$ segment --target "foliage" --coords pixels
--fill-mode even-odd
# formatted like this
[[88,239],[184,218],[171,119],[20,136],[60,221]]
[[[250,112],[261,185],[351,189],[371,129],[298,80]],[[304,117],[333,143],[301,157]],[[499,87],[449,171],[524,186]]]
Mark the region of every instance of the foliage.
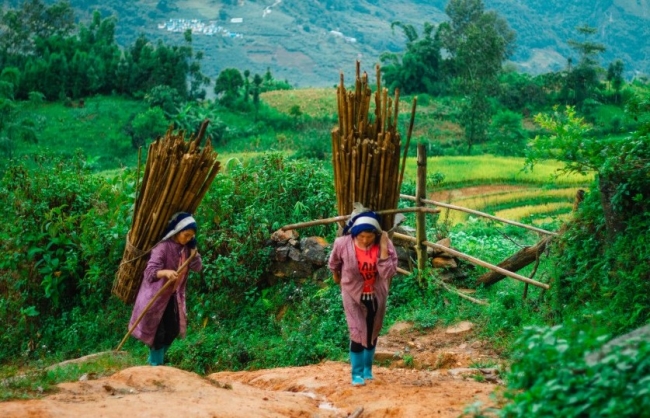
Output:
[[244,83],[244,79],[241,74],[240,71],[234,68],[229,68],[222,71],[217,78],[215,82],[214,92],[219,98],[220,103],[227,107],[231,107],[240,96],[240,90]]
[[592,319],[590,328],[576,321],[563,326],[527,328],[516,344],[517,356],[508,377],[510,390],[508,397],[514,401],[501,411],[503,417],[554,416],[616,417],[621,416],[644,416],[649,406],[648,390],[650,367],[650,344],[643,342],[633,349],[615,349],[594,363],[586,363],[585,353],[596,350],[608,338],[599,329],[598,322]]
[[[110,293],[111,280],[105,280],[103,273],[118,260],[121,241],[116,239],[128,219],[127,192],[134,184],[126,176],[112,181],[90,175],[83,154],[78,154],[71,160],[53,160],[38,155],[41,164],[37,170],[28,170],[24,164],[16,163],[5,172],[0,190],[2,196],[4,216],[16,222],[5,222],[0,230],[3,245],[0,257],[0,284],[5,292],[0,312],[5,328],[2,338],[1,360],[14,357],[20,353],[29,358],[41,355],[52,346],[59,353],[84,349],[84,344],[95,346],[115,333],[107,322],[96,323],[96,306],[105,306]],[[49,328],[67,326],[68,313],[77,311],[74,322],[79,324],[84,317],[92,328],[91,337],[81,340],[69,338],[63,339]],[[80,338],[90,330],[80,329],[76,337]],[[113,315],[120,313],[121,309],[113,309]]]
[[490,137],[492,146],[495,154],[507,156],[519,156],[523,153],[525,140],[527,139],[527,134],[522,125],[522,118],[521,114],[505,110],[495,114],[488,129],[488,136]]
[[583,174],[595,170],[604,163],[604,149],[607,145],[607,141],[589,137],[589,127],[582,117],[578,116],[574,107],[567,106],[563,112],[559,112],[559,106],[554,106],[552,114],[537,114],[533,120],[549,133],[542,135],[537,135],[532,142],[528,150],[527,165],[531,168],[541,159],[551,159],[561,161],[565,163],[564,171]]
[[[313,164],[303,161],[290,161],[277,152],[262,156],[260,160],[245,162],[231,160],[226,166],[229,175],[219,175],[200,209],[206,213],[198,213],[202,218],[213,220],[207,229],[209,236],[204,248],[206,259],[215,261],[205,266],[204,283],[199,294],[207,295],[218,289],[220,294],[210,301],[202,300],[198,304],[211,303],[223,315],[236,315],[237,305],[233,301],[243,302],[245,294],[258,292],[271,278],[263,276],[270,261],[270,249],[264,244],[272,232],[287,224],[332,216],[334,210],[333,185],[325,186],[328,173],[318,164]],[[314,230],[323,233],[323,226]]]
[[154,139],[163,136],[167,129],[169,124],[164,114],[163,110],[159,107],[153,107],[140,114],[136,115],[132,122],[132,146],[136,149],[146,145],[147,140]]
[[56,391],[59,383],[71,381],[78,381],[86,377],[99,378],[110,375],[122,369],[136,365],[136,360],[132,356],[121,353],[110,353],[95,357],[81,364],[75,364],[61,365],[50,370],[31,368],[18,373],[10,367],[0,368],[0,378],[3,383],[0,389],[0,402],[12,399],[26,399],[45,396]]
[[494,95],[494,87],[503,62],[511,55],[515,36],[505,20],[493,12],[485,12],[482,0],[450,0],[445,10],[451,21],[443,23],[438,31],[443,46],[450,55],[448,66],[452,69],[452,75],[455,79],[456,89],[463,97],[459,121],[464,129],[464,137],[470,154],[473,145],[486,139],[486,132],[493,112],[488,98]]
[[[206,96],[201,87],[210,81],[201,73],[200,62],[203,53],[195,54],[191,46],[191,36],[186,36],[186,46],[167,46],[161,41],[152,43],[143,35],[139,36],[131,46],[122,51],[115,42],[116,20],[112,17],[102,19],[100,11],[94,11],[90,23],[75,27],[73,10],[68,2],[60,2],[48,7],[39,0],[24,1],[22,9],[10,10],[0,16],[0,21],[7,27],[0,38],[0,65],[17,67],[21,77],[15,93],[18,98],[26,98],[31,91],[38,91],[51,101],[67,98],[77,99],[96,94],[109,94],[113,92],[140,97],[155,86],[164,85],[174,88],[182,98],[198,98]],[[188,78],[190,87],[188,92]]]
[[440,50],[440,42],[434,35],[435,26],[425,21],[421,40],[412,25],[397,21],[391,23],[391,30],[397,27],[401,28],[407,38],[406,51],[402,55],[394,53],[384,53],[379,57],[383,65],[381,68],[386,86],[392,92],[398,87],[402,93],[407,94],[425,92],[436,95],[440,90],[440,65],[442,60]]

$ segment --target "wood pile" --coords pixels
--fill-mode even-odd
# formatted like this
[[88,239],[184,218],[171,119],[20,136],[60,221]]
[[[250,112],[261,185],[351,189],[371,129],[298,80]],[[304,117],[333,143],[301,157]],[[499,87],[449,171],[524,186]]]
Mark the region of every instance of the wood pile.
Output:
[[[374,94],[374,114],[370,114],[372,93],[368,80],[367,73],[360,74],[360,63],[357,61],[355,87],[351,92],[345,89],[343,73],[340,77],[340,84],[337,89],[338,119],[340,124],[331,131],[332,141],[332,152],[338,215],[349,215],[353,210],[354,203],[358,202],[374,211],[397,208],[409,141],[412,130],[416,101],[413,102],[410,124],[400,174],[400,158],[401,136],[397,129],[399,105],[399,90],[396,89],[394,98],[388,97],[388,90],[381,86],[380,67],[376,66],[377,88]],[[382,229],[387,230],[393,226],[394,214],[382,216]]]
[[125,251],[113,284],[112,293],[126,303],[133,303],[139,289],[148,259],[147,254],[160,240],[167,224],[173,214],[183,211],[194,214],[220,168],[220,164],[216,159],[217,155],[208,139],[204,147],[200,149],[200,142],[204,134],[208,121],[204,121],[195,139],[184,140],[185,132],[181,131],[176,133],[170,128],[163,137],[156,140],[150,144],[144,173],[140,189],[136,186],[137,193],[131,227],[127,234]]

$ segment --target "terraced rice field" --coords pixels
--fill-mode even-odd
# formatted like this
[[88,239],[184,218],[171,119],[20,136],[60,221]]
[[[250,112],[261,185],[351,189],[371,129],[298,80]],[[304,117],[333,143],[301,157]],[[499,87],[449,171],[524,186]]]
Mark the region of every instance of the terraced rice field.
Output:
[[[575,196],[580,187],[567,187],[552,189],[530,185],[484,185],[440,191],[430,195],[431,200],[455,205],[487,213],[501,218],[533,224],[547,223],[557,219],[563,220],[571,211]],[[476,216],[467,213],[454,210],[443,209],[440,219],[452,225],[466,222],[470,216]]]

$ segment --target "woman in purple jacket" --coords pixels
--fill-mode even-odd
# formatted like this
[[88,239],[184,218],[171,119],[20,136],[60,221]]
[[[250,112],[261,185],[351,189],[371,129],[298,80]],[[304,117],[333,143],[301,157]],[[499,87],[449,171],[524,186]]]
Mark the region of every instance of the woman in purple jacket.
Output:
[[155,366],[164,364],[164,354],[178,335],[184,338],[186,331],[186,300],[185,295],[188,272],[187,268],[177,274],[177,269],[195,252],[194,258],[189,262],[189,269],[199,272],[202,268],[201,256],[197,253],[195,236],[197,227],[195,220],[189,213],[179,212],[173,216],[169,222],[162,239],[152,250],[136,300],[129,325],[129,330],[155,294],[169,281],[175,281],[175,284],[169,286],[154,302],[133,331],[132,335],[146,344],[150,349],[148,363]]
[[373,380],[372,367],[378,335],[382,326],[385,313],[390,280],[396,272],[398,261],[395,249],[386,232],[382,232],[379,222],[379,217],[375,212],[366,211],[352,217],[343,230],[343,235],[335,240],[329,260],[329,268],[333,273],[334,282],[340,284],[344,309],[349,332],[352,385],[364,385],[366,380]]

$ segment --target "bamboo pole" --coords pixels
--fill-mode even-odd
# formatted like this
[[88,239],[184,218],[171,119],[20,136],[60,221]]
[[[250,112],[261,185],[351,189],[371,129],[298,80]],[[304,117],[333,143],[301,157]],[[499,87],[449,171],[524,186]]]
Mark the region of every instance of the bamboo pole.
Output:
[[[427,251],[423,244],[426,238],[426,219],[423,213],[419,212],[416,217],[416,236],[417,242],[416,249],[418,265],[418,277],[421,282],[422,279],[422,272],[425,270],[427,258]],[[416,183],[417,194],[416,207],[424,207],[422,200],[426,195],[426,165],[427,161],[426,156],[426,150],[424,144],[418,144],[417,167],[417,185]]]
[[[334,217],[315,220],[293,224],[286,225],[280,228],[281,231],[294,230],[314,226],[324,225],[349,219],[352,215],[341,215]],[[380,215],[384,215],[388,214],[422,212],[435,214],[439,213],[439,210],[431,208],[421,207],[423,208],[415,207],[410,208],[404,208],[381,210],[374,212]]]
[[[413,128],[414,124],[414,120],[416,111],[417,101],[417,95],[413,100],[409,125],[406,142],[404,149],[404,151],[398,186],[401,186],[403,179],[406,164],[406,160],[410,143]],[[398,194],[400,192],[398,189]]]
[[551,286],[509,271],[471,256],[438,244],[427,241],[422,242],[428,246],[435,249],[441,250],[447,253],[471,262],[474,264],[490,269],[517,280],[548,290]]
[[[548,231],[543,229],[498,217],[482,212],[467,208],[426,199],[422,199],[422,202],[433,205],[460,211],[477,215],[483,217],[524,228],[533,231],[548,235],[557,236],[559,233]],[[407,200],[417,201],[417,197],[401,194],[400,197]]]
[[[498,272],[504,275],[529,284],[548,290],[551,286],[528,278],[509,271],[463,253],[429,241],[424,241],[423,244],[429,247],[440,250],[449,254],[466,260],[472,263]],[[417,243],[417,238],[396,232],[392,235],[400,239],[412,242]]]

